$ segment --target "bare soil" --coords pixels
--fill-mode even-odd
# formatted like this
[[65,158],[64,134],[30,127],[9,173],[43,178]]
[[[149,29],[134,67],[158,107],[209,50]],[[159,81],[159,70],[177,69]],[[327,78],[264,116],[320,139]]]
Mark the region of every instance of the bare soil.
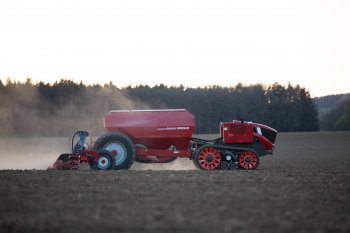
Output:
[[[181,160],[164,166],[154,165],[141,166],[137,164],[129,171],[92,171],[85,169],[77,171],[35,170],[0,170],[0,232],[225,232],[350,232],[350,132],[318,132],[314,133],[291,133],[278,135],[275,155],[262,158],[259,168],[253,171],[195,171],[191,161]],[[8,160],[2,153],[0,164],[5,164],[7,160],[15,161],[12,156],[23,155],[20,145],[16,153],[10,152],[13,148],[0,140],[0,144],[4,150],[10,151]],[[23,163],[36,159],[33,154],[29,160],[17,159]],[[164,170],[149,170],[155,168]]]

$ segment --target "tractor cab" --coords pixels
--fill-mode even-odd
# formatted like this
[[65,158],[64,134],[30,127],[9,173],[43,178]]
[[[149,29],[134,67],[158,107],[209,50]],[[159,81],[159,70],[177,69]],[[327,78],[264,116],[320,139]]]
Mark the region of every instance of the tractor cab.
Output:
[[254,133],[256,133],[264,137],[270,141],[273,145],[275,143],[276,135],[277,135],[277,131],[274,129],[265,125],[261,124],[254,123],[253,125],[253,129]]
[[274,144],[276,139],[277,131],[274,129],[265,125],[241,120],[234,120],[229,122],[220,123],[220,138],[222,138],[224,144],[241,144],[241,146],[250,146],[256,150],[262,156],[269,154],[272,154],[275,146]]

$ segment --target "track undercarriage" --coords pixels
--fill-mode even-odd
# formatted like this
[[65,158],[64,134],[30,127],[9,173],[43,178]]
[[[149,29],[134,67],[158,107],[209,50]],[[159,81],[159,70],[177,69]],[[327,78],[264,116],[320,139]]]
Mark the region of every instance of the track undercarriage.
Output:
[[251,145],[247,144],[246,147],[232,145],[228,144],[224,144],[221,138],[213,140],[207,140],[196,138],[191,138],[192,146],[192,159],[196,167],[200,169],[207,170],[212,170],[219,169],[224,170],[247,169],[256,169],[259,164],[259,159],[258,154],[255,150],[250,148]]

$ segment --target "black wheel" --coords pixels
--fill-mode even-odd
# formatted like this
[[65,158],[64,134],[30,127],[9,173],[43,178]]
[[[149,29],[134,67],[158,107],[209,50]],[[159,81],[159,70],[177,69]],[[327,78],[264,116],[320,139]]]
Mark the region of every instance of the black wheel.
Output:
[[256,153],[255,153],[252,151],[243,151],[243,152],[239,154],[238,159],[238,168],[241,169],[249,170],[253,170],[257,168],[259,164],[259,158]]
[[208,146],[203,146],[195,151],[193,157],[193,162],[196,167],[202,170],[214,170],[219,168],[221,161],[221,157],[220,153],[216,148]]
[[104,170],[109,170],[114,169],[115,165],[115,158],[112,154],[112,153],[106,150],[99,150],[98,153],[100,157],[98,161],[94,160],[90,163],[90,165],[91,169]]
[[225,162],[221,162],[220,167],[221,170],[228,170],[229,168],[229,164]]
[[229,164],[229,169],[231,170],[235,170],[237,167],[235,162],[233,162]]
[[99,150],[105,150],[109,151],[113,155],[115,160],[115,164],[114,169],[118,170],[125,169],[129,169],[132,165],[135,160],[135,148],[133,143],[128,136],[122,133],[118,132],[110,132],[112,133],[107,133],[103,135],[97,139],[94,146],[94,150],[98,151]]

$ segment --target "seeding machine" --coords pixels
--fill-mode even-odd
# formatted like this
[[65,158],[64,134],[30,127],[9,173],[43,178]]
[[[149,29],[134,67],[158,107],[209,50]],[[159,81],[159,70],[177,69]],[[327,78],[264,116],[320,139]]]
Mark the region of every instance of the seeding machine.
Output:
[[[208,140],[192,137],[195,126],[195,120],[194,115],[184,109],[165,109],[160,110],[125,110],[111,111],[104,116],[104,126],[107,132],[98,138],[92,146],[88,147],[85,143],[88,132],[79,130],[72,138],[72,153],[62,154],[54,164],[54,168],[63,169],[77,169],[80,163],[87,162],[92,169],[106,170],[111,169],[129,169],[135,161],[142,163],[169,163],[180,157],[191,159],[197,168],[205,170],[213,170],[220,169],[224,170],[243,169],[249,170],[258,168],[259,158],[273,153],[275,139],[277,134],[276,130],[265,125],[250,122],[234,120],[229,122],[219,123],[219,138],[212,140]],[[79,136],[79,141],[74,145],[75,136]]]

